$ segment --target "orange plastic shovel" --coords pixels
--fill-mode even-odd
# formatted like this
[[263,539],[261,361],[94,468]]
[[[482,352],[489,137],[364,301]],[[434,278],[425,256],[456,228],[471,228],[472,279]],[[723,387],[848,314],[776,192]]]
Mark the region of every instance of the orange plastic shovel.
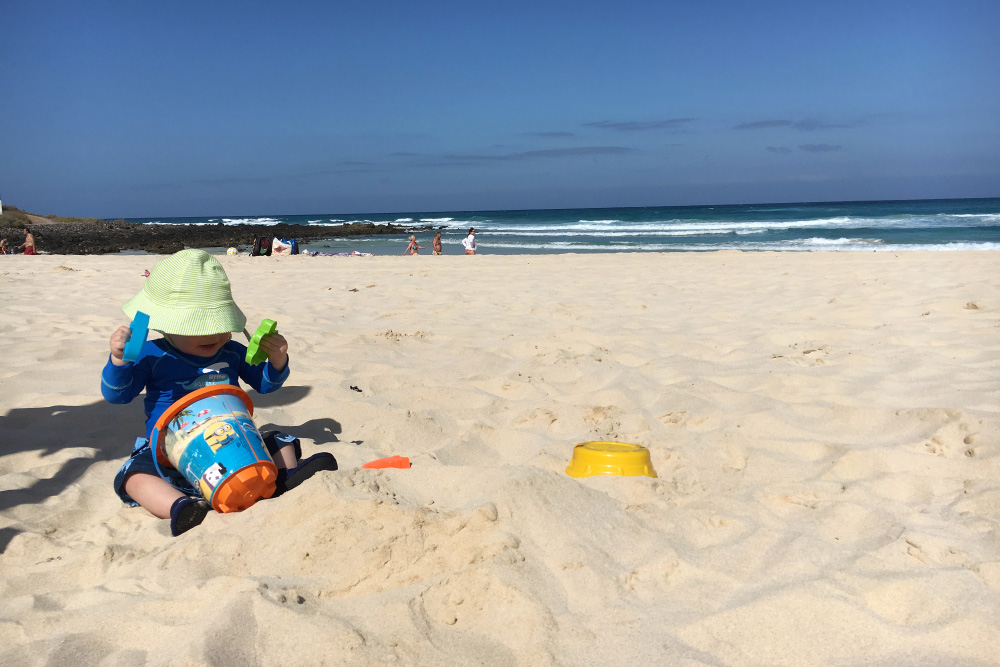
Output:
[[411,467],[409,458],[397,455],[379,459],[362,465],[361,468],[370,469],[382,469],[389,468],[408,469]]

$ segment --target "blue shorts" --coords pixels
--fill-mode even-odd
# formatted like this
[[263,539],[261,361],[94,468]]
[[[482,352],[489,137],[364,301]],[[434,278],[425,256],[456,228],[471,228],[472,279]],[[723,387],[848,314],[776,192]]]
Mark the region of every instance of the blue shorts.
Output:
[[[147,438],[140,437],[136,439],[131,456],[119,470],[114,479],[114,489],[123,502],[131,506],[139,505],[124,490],[125,479],[132,473],[144,473],[162,477],[181,492],[193,496],[200,496],[201,492],[193,488],[184,476],[174,468],[161,465],[158,473],[153,457],[153,451]],[[283,447],[294,445],[296,461],[301,459],[301,445],[299,439],[279,431],[265,431],[260,433],[269,453],[274,457]]]

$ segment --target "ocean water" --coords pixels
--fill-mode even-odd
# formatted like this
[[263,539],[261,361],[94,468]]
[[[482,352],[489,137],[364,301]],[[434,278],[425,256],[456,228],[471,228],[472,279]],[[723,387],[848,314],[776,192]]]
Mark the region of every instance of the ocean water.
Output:
[[[376,214],[338,214],[227,216],[131,219],[135,222],[171,224],[255,224],[336,225],[355,222],[392,223],[406,227],[440,226],[446,254],[462,254],[461,240],[472,226],[476,228],[479,254],[535,254],[558,253],[704,251],[731,249],[750,251],[819,251],[1000,250],[1000,198],[980,199],[805,203],[704,206],[428,212]],[[401,254],[407,243],[407,234],[355,238],[305,243],[304,249],[326,252],[371,252],[377,254]],[[432,231],[414,232],[428,255]]]

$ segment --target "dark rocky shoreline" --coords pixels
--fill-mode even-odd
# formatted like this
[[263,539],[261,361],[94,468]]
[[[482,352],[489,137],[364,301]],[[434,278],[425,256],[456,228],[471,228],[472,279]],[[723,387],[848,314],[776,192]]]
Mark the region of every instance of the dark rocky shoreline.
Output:
[[[76,255],[103,254],[117,253],[124,250],[143,251],[159,254],[170,254],[186,248],[231,247],[249,247],[256,236],[272,236],[284,238],[296,238],[300,241],[358,236],[407,234],[432,228],[419,229],[389,224],[358,223],[335,225],[225,225],[221,223],[212,225],[141,224],[119,220],[78,223],[73,222],[29,225],[41,253]],[[17,246],[24,241],[23,228],[0,227],[0,237],[7,238],[10,245]]]

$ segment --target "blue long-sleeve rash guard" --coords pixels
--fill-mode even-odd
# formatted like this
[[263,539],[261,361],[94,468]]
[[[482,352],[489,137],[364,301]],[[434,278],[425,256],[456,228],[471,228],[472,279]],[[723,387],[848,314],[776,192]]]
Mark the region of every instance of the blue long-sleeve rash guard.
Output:
[[237,379],[241,379],[259,393],[265,394],[279,389],[290,374],[288,364],[280,374],[269,361],[253,366],[245,362],[246,346],[230,340],[211,358],[197,357],[181,353],[163,338],[145,342],[138,361],[121,366],[114,365],[109,357],[102,372],[101,390],[104,398],[111,403],[128,404],[145,389],[146,438],[160,416],[171,404],[194,390],[210,385],[229,384],[240,386]]

